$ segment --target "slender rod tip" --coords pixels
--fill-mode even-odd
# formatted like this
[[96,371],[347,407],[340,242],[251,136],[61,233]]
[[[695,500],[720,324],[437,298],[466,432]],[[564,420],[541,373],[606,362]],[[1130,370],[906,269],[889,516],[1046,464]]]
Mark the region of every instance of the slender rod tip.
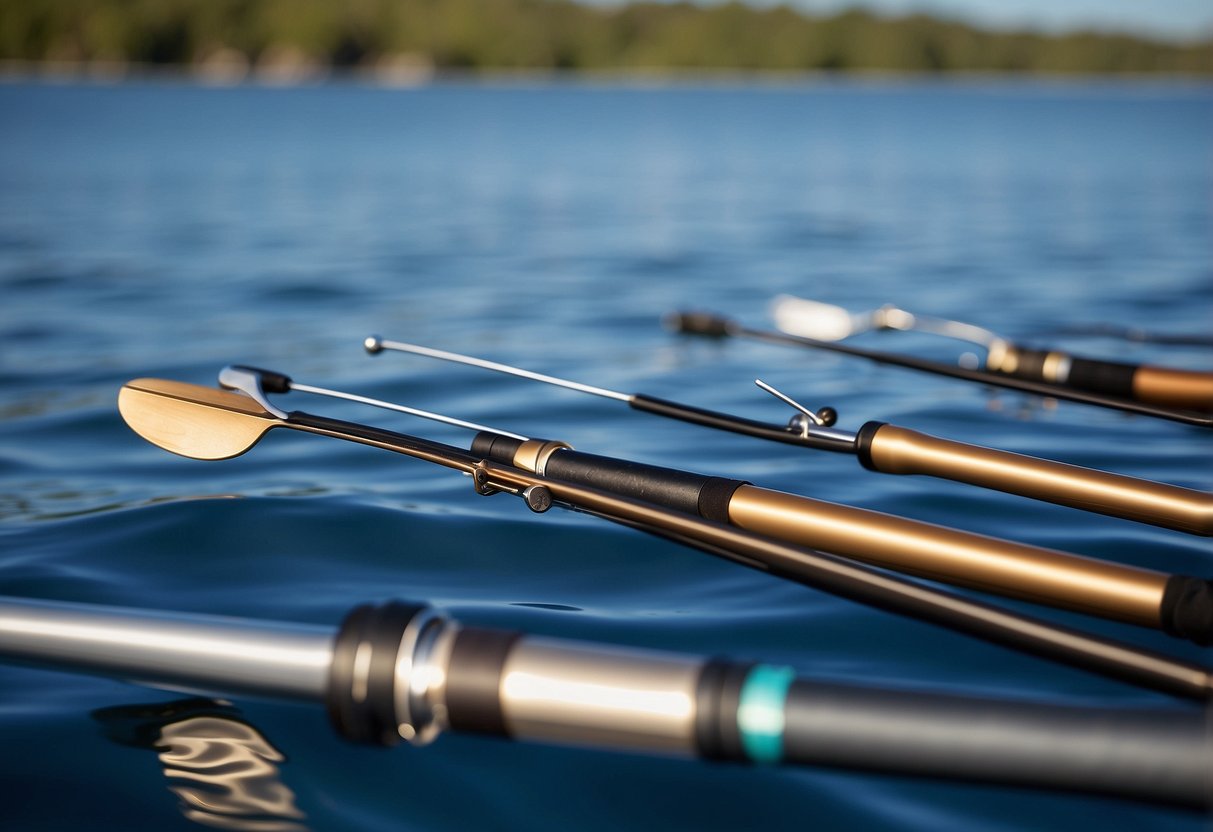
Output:
[[364,339],[364,347],[367,353],[374,355],[379,353],[383,350],[382,341],[382,337],[377,335],[371,335]]

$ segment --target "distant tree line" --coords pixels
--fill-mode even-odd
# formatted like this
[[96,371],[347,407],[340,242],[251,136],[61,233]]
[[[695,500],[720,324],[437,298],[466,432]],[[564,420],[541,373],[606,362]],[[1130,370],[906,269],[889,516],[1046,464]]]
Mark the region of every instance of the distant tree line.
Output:
[[1087,32],[1058,35],[988,30],[922,15],[886,19],[860,10],[819,18],[786,7],[756,8],[734,2],[722,5],[641,2],[620,6],[588,6],[563,0],[64,0],[6,0],[0,4],[0,59],[17,61],[243,67],[248,70],[390,67],[475,70],[518,69],[586,71],[664,69],[680,70],[841,71],[861,70],[930,72],[977,71],[1032,73],[1213,73],[1213,42],[1171,43],[1124,35]]

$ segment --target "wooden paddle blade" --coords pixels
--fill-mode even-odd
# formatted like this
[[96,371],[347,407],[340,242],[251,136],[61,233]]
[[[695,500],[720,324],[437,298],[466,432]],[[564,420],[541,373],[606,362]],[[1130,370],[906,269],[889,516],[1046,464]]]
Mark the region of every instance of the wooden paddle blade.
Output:
[[246,395],[186,383],[141,377],[122,386],[118,399],[119,411],[129,427],[149,442],[170,452],[194,459],[217,460],[239,456],[252,448],[269,429],[281,422]]

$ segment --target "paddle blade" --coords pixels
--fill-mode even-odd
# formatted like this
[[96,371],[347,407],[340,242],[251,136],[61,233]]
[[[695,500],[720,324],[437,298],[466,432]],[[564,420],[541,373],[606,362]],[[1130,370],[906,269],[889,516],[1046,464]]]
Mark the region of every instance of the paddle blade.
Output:
[[247,396],[186,383],[157,379],[143,378],[130,381],[122,387],[118,399],[119,411],[129,427],[149,442],[170,452],[194,459],[213,460],[225,459],[241,455],[253,447],[267,431],[280,421]]

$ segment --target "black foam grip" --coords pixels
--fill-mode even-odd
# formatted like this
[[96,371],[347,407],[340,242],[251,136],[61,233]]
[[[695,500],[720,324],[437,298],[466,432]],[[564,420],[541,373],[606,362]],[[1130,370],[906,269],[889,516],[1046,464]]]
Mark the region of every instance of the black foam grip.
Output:
[[707,759],[740,761],[746,759],[741,741],[737,715],[741,690],[746,677],[754,666],[754,663],[740,663],[718,658],[706,662],[700,672],[696,690],[696,742],[698,755]]
[[447,672],[446,701],[450,726],[453,730],[503,736],[509,736],[500,700],[500,685],[502,673],[509,652],[523,634],[517,632],[474,628],[465,628],[458,633],[452,649]]
[[[394,694],[396,662],[405,628],[426,605],[391,601],[380,606],[362,605],[351,612],[342,623],[335,640],[326,698],[326,706],[333,725],[343,737],[354,742],[381,745],[393,745],[400,741],[396,720]],[[370,650],[365,679],[355,679],[358,653]]]
[[1066,385],[1072,388],[1089,392],[1129,399],[1134,398],[1133,381],[1137,369],[1136,365],[1077,358],[1073,358]]
[[513,466],[515,455],[524,441],[487,431],[483,431],[476,434],[470,447],[472,454],[487,460],[494,461]]
[[612,493],[700,516],[701,506],[713,515],[710,519],[727,518],[727,503],[733,492],[746,482],[719,478],[563,449],[552,453],[545,465],[545,475],[555,479],[602,489]]
[[793,683],[785,708],[784,761],[798,764],[824,765],[1136,797],[1199,807],[1208,807],[1213,783],[1209,762],[1213,744],[1203,712],[1195,707],[1160,710],[1097,708],[1003,701],[907,691],[894,691],[800,680]]
[[1164,631],[1172,635],[1188,639],[1205,647],[1213,642],[1213,581],[1191,576],[1173,575],[1167,581],[1160,609],[1161,624]]
[[245,365],[236,365],[236,369],[241,369],[251,371],[259,376],[262,389],[265,393],[282,394],[290,392],[291,386],[291,381],[290,377],[282,373],[266,370]]
[[855,441],[857,458],[863,467],[869,470],[879,472],[879,468],[874,464],[871,454],[871,445],[878,431],[888,423],[876,421],[868,421],[857,432]]
[[731,323],[726,319],[711,313],[694,311],[679,312],[671,313],[665,318],[666,327],[677,332],[702,335],[712,337],[722,337],[731,334]]

